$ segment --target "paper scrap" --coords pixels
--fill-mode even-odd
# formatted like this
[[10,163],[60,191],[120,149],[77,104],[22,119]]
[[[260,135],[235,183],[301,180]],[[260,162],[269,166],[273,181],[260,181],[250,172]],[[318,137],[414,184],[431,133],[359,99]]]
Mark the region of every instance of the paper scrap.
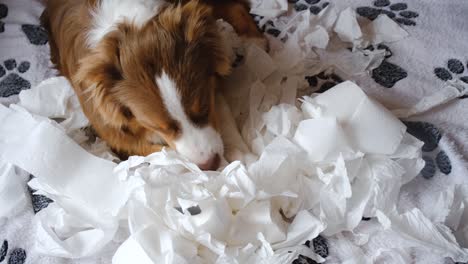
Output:
[[276,0],[270,1],[254,0],[250,0],[251,6],[251,8],[250,13],[258,15],[268,17],[275,17],[287,11],[288,9],[288,4],[287,0]]
[[386,15],[381,14],[364,28],[363,29],[364,33],[369,40],[370,43],[374,45],[381,43],[389,43],[399,41],[410,35],[403,29],[394,21]]
[[27,199],[27,195],[25,187],[24,187],[28,177],[25,177],[24,173],[18,173],[18,169],[17,169],[11,164],[0,160],[0,204],[3,204],[0,208],[0,219],[8,218],[14,216],[14,214],[19,212],[18,208],[23,208],[26,204]]
[[89,122],[82,110],[77,97],[67,79],[63,77],[53,77],[42,82],[34,89],[23,90],[19,95],[20,101],[19,105],[31,113],[45,117],[65,119],[59,123],[63,126],[67,132],[87,126]]
[[360,26],[357,21],[356,13],[353,9],[349,7],[339,13],[334,29],[334,30],[338,35],[342,41],[349,42],[354,44],[358,42],[362,39],[363,35]]

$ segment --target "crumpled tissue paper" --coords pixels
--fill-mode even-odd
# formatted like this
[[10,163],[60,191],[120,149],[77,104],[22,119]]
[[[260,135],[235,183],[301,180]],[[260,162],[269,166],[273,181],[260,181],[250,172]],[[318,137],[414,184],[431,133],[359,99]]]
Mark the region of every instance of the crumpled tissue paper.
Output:
[[[445,229],[438,228],[415,210],[400,215],[396,210],[396,201],[399,188],[414,177],[423,166],[420,150],[422,143],[405,132],[405,127],[388,111],[364,94],[358,86],[351,82],[345,82],[320,95],[303,98],[300,108],[290,105],[278,105],[263,114],[263,126],[259,130],[258,136],[265,144],[259,159],[247,167],[236,161],[218,172],[203,172],[198,167],[171,151],[164,151],[145,157],[133,157],[117,165],[88,153],[66,135],[66,131],[54,122],[32,115],[16,105],[11,109],[1,108],[2,127],[0,134],[8,133],[20,120],[25,132],[1,141],[2,159],[37,175],[30,185],[56,202],[38,214],[40,248],[44,253],[66,257],[80,257],[92,255],[112,240],[120,226],[128,229],[130,236],[119,248],[113,258],[113,263],[128,263],[129,259],[137,258],[144,263],[287,263],[302,253],[319,262],[324,260],[303,246],[304,242],[319,235],[334,236],[342,232],[355,230],[363,216],[374,216],[378,218],[383,230],[408,241],[412,246],[446,253],[455,258],[465,258],[467,253]],[[414,232],[414,228],[425,221],[425,225]],[[20,138],[24,148],[18,148]],[[372,140],[384,140],[383,145]]]
[[24,173],[18,169],[13,165],[4,161],[0,160],[0,204],[2,205],[0,208],[0,220],[10,217],[15,214],[18,210],[15,208],[23,208],[26,204],[27,199],[28,195],[26,191],[25,184],[29,178],[27,174]]
[[[326,260],[303,244],[321,234],[330,241],[329,263],[373,263],[378,260],[399,263],[411,261],[413,252],[421,252],[427,256],[450,257],[457,261],[468,261],[468,250],[458,244],[468,242],[467,188],[457,187],[439,200],[443,215],[426,216],[418,209],[400,212],[397,204],[400,188],[414,178],[425,165],[421,157],[422,142],[407,133],[404,125],[390,112],[364,93],[358,85],[350,81],[344,82],[321,94],[306,93],[300,100],[296,100],[304,86],[303,75],[328,70],[343,72],[348,76],[364,74],[382,61],[384,54],[365,50],[366,45],[400,40],[408,34],[386,16],[381,16],[366,26],[358,24],[354,10],[337,11],[331,4],[315,16],[307,12],[298,12],[289,20],[275,20],[283,29],[284,42],[275,42],[270,55],[255,46],[240,42],[230,26],[219,20],[220,27],[233,49],[232,58],[239,52],[245,57],[226,80],[224,96],[234,120],[242,135],[242,151],[252,151],[248,162],[234,161],[217,171],[206,172],[173,151],[167,149],[144,157],[134,156],[120,163],[102,141],[89,139],[88,123],[68,82],[61,77],[44,81],[40,86],[20,93],[20,104],[0,108],[0,158],[3,168],[0,180],[7,181],[14,165],[37,176],[28,184],[40,193],[52,198],[54,202],[37,214],[38,231],[37,249],[44,254],[70,258],[95,256],[111,242],[120,244],[112,259],[112,263],[238,263],[292,263],[300,254],[320,263]],[[253,12],[274,18],[288,10],[285,1],[254,1]],[[12,199],[8,192],[0,190],[0,198]],[[362,217],[373,217],[369,225],[363,224]],[[344,49],[350,45],[354,52]]]

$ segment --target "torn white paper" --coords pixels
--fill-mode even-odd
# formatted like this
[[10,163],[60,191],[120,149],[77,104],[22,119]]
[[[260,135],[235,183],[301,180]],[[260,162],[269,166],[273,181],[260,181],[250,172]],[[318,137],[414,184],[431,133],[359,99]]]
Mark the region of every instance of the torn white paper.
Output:
[[371,44],[375,45],[381,43],[389,43],[399,41],[407,37],[409,34],[403,29],[394,21],[386,15],[382,14],[366,26],[363,30],[365,32],[366,38]]
[[[466,205],[462,189],[441,197],[439,206],[444,213],[425,216],[417,209],[404,212],[397,212],[396,204],[401,187],[413,179],[425,165],[421,155],[422,142],[406,133],[405,126],[387,110],[368,96],[354,82],[344,82],[319,95],[308,92],[300,101],[296,100],[299,90],[304,88],[304,74],[317,74],[324,70],[343,73],[348,77],[364,73],[378,66],[385,56],[384,52],[363,50],[369,44],[397,41],[408,34],[383,15],[366,26],[358,24],[355,11],[350,8],[340,12],[331,4],[315,16],[308,11],[296,13],[292,20],[276,20],[282,27],[280,36],[283,40],[276,43],[271,55],[256,46],[246,46],[228,25],[219,20],[220,29],[232,49],[231,60],[240,52],[245,57],[223,83],[227,103],[219,111],[234,116],[223,130],[241,130],[241,135],[234,135],[234,142],[246,141],[245,145],[227,144],[237,150],[230,158],[239,159],[214,172],[205,172],[175,152],[167,149],[144,157],[132,157],[117,164],[111,162],[114,158],[102,141],[96,140],[93,145],[83,129],[87,124],[67,81],[62,78],[52,79],[20,95],[21,103],[10,108],[0,107],[0,158],[7,165],[1,179],[11,178],[12,164],[37,176],[29,185],[56,201],[37,215],[39,250],[45,254],[70,258],[95,256],[116,237],[118,227],[128,233],[113,256],[112,263],[202,263],[275,264],[292,263],[300,254],[319,262],[325,261],[303,244],[321,234],[329,239],[336,263],[370,263],[381,260],[405,261],[410,255],[404,246],[423,252],[436,252],[461,261],[468,261],[468,253],[456,240],[467,242]],[[288,10],[287,0],[261,1],[255,0],[252,12],[272,19]],[[374,225],[366,229],[361,224],[362,217],[373,217]],[[447,227],[433,221],[443,221],[456,231],[453,236]],[[58,124],[47,118],[61,118],[66,120]],[[12,196],[0,189],[0,198]],[[353,51],[346,50],[352,45]]]
[[[419,152],[406,152],[401,144],[422,147],[419,141],[403,140],[405,132],[401,125],[379,105],[372,101],[353,83],[347,82],[314,98],[305,97],[301,110],[291,105],[276,106],[265,114],[264,129],[256,130],[266,145],[259,159],[246,169],[237,162],[216,173],[205,174],[194,165],[174,153],[165,151],[145,157],[133,157],[115,167],[112,163],[88,156],[58,128],[23,112],[2,108],[3,127],[0,133],[6,133],[14,119],[19,121],[32,132],[21,137],[28,139],[28,156],[19,149],[11,150],[7,160],[36,174],[38,178],[30,184],[57,202],[40,213],[41,250],[57,256],[72,257],[93,255],[111,240],[116,231],[118,221],[121,217],[128,218],[131,236],[120,248],[114,257],[114,263],[124,263],[134,253],[144,261],[171,263],[194,263],[219,259],[245,259],[242,249],[249,245],[256,248],[247,259],[258,261],[261,248],[269,245],[274,251],[263,257],[272,263],[284,260],[283,249],[301,253],[301,244],[321,233],[332,236],[344,230],[353,231],[365,213],[372,215],[379,211],[390,212],[395,204],[395,191],[402,187],[404,167],[392,168],[401,157],[418,159]],[[47,176],[43,165],[52,163],[51,159],[74,154],[74,164],[81,164],[71,172],[60,171],[63,166],[47,169]],[[390,144],[377,146],[363,144],[365,135],[374,135],[387,138]],[[32,148],[34,142],[45,142],[54,147],[46,151]],[[15,138],[2,142],[3,150],[15,144]],[[33,156],[43,156],[42,163],[26,162]],[[366,126],[364,122],[382,122],[378,127]],[[108,194],[102,194],[102,186],[111,187]],[[355,99],[342,102],[343,95]],[[284,121],[279,123],[275,116],[280,116]],[[320,139],[324,135],[330,136],[330,140]],[[80,180],[74,181],[75,175],[81,175]],[[418,172],[411,171],[410,179]],[[290,224],[284,217],[293,218]],[[60,174],[68,177],[53,178]],[[464,251],[452,251],[460,255]],[[318,142],[319,146],[309,145]],[[258,233],[262,239],[259,244]]]
[[255,0],[250,0],[251,6],[251,8],[250,13],[258,15],[268,17],[275,17],[287,11],[288,9],[288,4],[287,0],[273,0],[269,1]]
[[356,44],[360,42],[363,36],[360,26],[357,21],[356,12],[350,7],[342,11],[341,11],[337,18],[334,30],[342,41],[349,42]]
[[[0,119],[2,123],[0,133],[4,135],[14,131],[14,136],[3,137],[0,141],[1,159],[17,166],[36,176],[32,183],[34,189],[39,190],[67,209],[67,212],[58,206],[59,213],[49,207],[55,216],[48,215],[42,224],[45,229],[51,235],[50,242],[56,244],[59,239],[62,248],[59,255],[69,257],[78,257],[98,251],[106,243],[112,239],[113,235],[101,229],[108,229],[115,230],[120,212],[128,199],[133,184],[128,185],[120,181],[111,174],[116,164],[109,161],[98,158],[88,153],[80,147],[61,130],[47,121],[37,120],[30,113],[15,111],[0,105]],[[75,235],[68,233],[64,236],[54,233],[60,230],[59,226],[70,221],[63,222],[59,218],[72,216],[79,222],[82,230],[96,229],[106,236],[106,240],[89,248],[90,251],[77,251],[74,247],[71,251],[69,243],[76,244],[67,238]],[[70,230],[69,222],[63,228]],[[106,191],[106,195],[102,195],[103,185]],[[25,149],[18,146],[29,146]],[[51,223],[56,226],[46,226]],[[50,253],[47,249],[44,253]],[[57,163],[57,159],[62,161]],[[79,232],[79,229],[73,232]]]
[[36,88],[22,91],[19,96],[20,100],[19,105],[30,112],[34,114],[55,119],[65,119],[59,123],[68,132],[87,126],[89,123],[81,108],[78,98],[74,92],[73,89],[67,79],[63,77],[54,77],[56,78],[51,78],[39,84]]
[[15,211],[18,212],[19,208],[23,208],[26,203],[27,199],[27,194],[25,189],[24,184],[27,180],[23,173],[18,173],[14,165],[5,162],[0,160],[0,204],[2,205],[0,208],[0,219],[11,217],[14,215]]
[[402,118],[406,118],[414,115],[421,114],[432,109],[436,107],[444,104],[454,99],[468,94],[468,85],[460,80],[450,80],[449,83],[440,89],[440,91],[433,94],[420,100],[417,104],[407,109],[396,109],[392,111],[395,115]]

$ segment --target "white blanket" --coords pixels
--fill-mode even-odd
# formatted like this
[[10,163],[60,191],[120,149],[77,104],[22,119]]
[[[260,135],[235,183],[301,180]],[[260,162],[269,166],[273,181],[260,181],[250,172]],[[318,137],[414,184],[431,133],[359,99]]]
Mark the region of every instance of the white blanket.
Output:
[[[408,131],[426,144],[421,148],[426,165],[421,174],[402,187],[396,204],[403,215],[371,213],[379,219],[364,220],[354,229],[359,236],[331,231],[323,233],[321,237],[310,244],[320,256],[326,257],[327,263],[365,263],[364,261],[389,261],[386,263],[443,263],[446,256],[459,256],[458,261],[467,261],[462,251],[440,242],[453,240],[444,224],[451,228],[458,242],[463,247],[468,247],[466,212],[458,217],[453,215],[463,211],[466,188],[459,184],[467,184],[468,127],[466,117],[467,99],[456,99],[440,107],[411,118],[411,122],[407,122]],[[384,1],[364,1],[339,1],[335,7],[339,12],[349,7],[357,8],[359,21],[367,17],[375,19],[378,14],[384,12],[402,24],[409,37],[395,43],[387,44],[388,51],[382,64],[379,60],[381,54],[377,52],[371,54],[378,62],[369,74],[359,74],[360,70],[337,64],[332,54],[317,51],[323,60],[333,66],[334,72],[329,69],[311,68],[300,78],[288,78],[283,87],[297,86],[287,82],[306,83],[323,91],[344,79],[354,80],[370,95],[391,109],[408,108],[426,96],[447,88],[445,81],[459,79],[463,82],[468,74],[465,42],[464,36],[453,37],[453,32],[467,32],[463,9],[467,5],[461,0],[456,3],[445,4],[435,1],[401,4]],[[10,97],[2,99],[5,104],[18,101],[16,95],[20,90],[29,89],[54,73],[49,66],[47,47],[43,32],[37,25],[41,7],[37,1],[6,1],[7,13],[0,4],[0,18],[4,24],[4,32],[0,31],[1,61],[5,61],[0,68],[0,94]],[[16,198],[16,208],[10,212],[10,217],[1,221],[0,240],[4,239],[8,245],[6,250],[0,250],[0,263],[3,255],[13,263],[110,263],[116,248],[126,237],[114,239],[116,243],[110,243],[99,253],[99,257],[93,256],[74,261],[53,257],[44,256],[38,250],[36,233],[38,220],[34,218],[32,207],[37,211],[47,204],[45,196],[33,195],[31,204],[28,196],[21,196],[21,189],[27,190],[25,183],[29,177],[19,170],[10,167],[2,169],[2,178],[15,185],[17,196],[0,189],[3,195]],[[324,32],[329,30],[325,21],[320,27],[312,28],[304,27],[304,37],[312,34],[313,38],[297,39],[312,47],[324,47]],[[263,98],[263,106],[281,103],[293,104],[296,95],[279,87],[267,87],[280,98]],[[340,37],[358,46],[362,44],[355,27],[348,23],[349,16],[342,15],[343,31],[336,29]],[[272,38],[273,50],[280,50],[278,39],[285,36],[286,20],[275,20],[273,26],[264,19],[260,23],[266,23],[266,31],[273,35],[279,34],[278,38]],[[288,72],[301,59],[303,54],[279,53],[272,59],[283,62],[277,67]],[[265,63],[249,68],[241,67],[234,73],[241,77],[246,71],[255,73],[257,79],[264,81],[276,69],[269,69]],[[324,7],[325,1],[299,1],[288,6],[291,10],[307,8],[307,12],[317,13]],[[247,142],[256,138],[249,132],[260,125],[261,119],[248,120],[242,132]],[[270,118],[277,120],[278,114],[286,114],[286,122],[294,113],[283,107],[270,110]],[[300,230],[307,239],[312,239],[326,228],[322,227],[313,231]],[[238,116],[244,106],[231,105],[239,125],[247,121]],[[263,62],[269,58],[258,58],[254,47],[244,53],[245,61],[251,56]],[[432,236],[426,233],[431,227],[437,229],[444,237]],[[276,127],[268,127],[270,131],[288,131],[282,122]],[[321,260],[313,251],[307,252],[300,255]],[[409,250],[391,250],[395,245],[414,248]],[[250,146],[260,154],[262,147],[254,142]],[[310,94],[311,89],[298,90],[297,94]],[[396,178],[390,178],[386,184],[395,184]],[[393,228],[383,229],[386,223],[392,223]],[[21,131],[25,141],[29,131]],[[95,153],[106,153],[95,149],[87,149]],[[258,82],[258,90],[267,88]],[[265,119],[267,124],[276,124],[269,121],[266,114]],[[130,239],[126,246],[135,246]],[[270,109],[255,109],[260,113]],[[418,225],[421,229],[407,229]],[[314,63],[324,68],[325,63]],[[232,101],[237,94],[230,94]],[[302,238],[295,242],[302,245]],[[50,112],[41,114],[50,117]],[[262,116],[249,112],[251,116]],[[433,250],[429,254],[424,248]],[[419,223],[413,226],[415,218]],[[386,49],[382,46],[373,49]],[[330,204],[338,202],[331,199]],[[288,17],[295,16],[293,11]],[[445,20],[438,18],[451,17]]]

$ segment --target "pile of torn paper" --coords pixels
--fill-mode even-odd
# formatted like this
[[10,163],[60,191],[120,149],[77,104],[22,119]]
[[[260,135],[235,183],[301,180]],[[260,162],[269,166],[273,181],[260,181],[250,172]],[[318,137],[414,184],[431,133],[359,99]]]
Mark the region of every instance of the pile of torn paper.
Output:
[[[300,255],[322,263],[323,258],[303,244],[321,234],[330,242],[330,254],[326,263],[411,263],[417,253],[436,258],[450,257],[457,261],[468,261],[468,249],[461,248],[452,232],[457,232],[466,240],[468,190],[460,188],[441,201],[444,207],[436,221],[424,215],[417,208],[401,212],[397,206],[400,188],[414,178],[424,165],[421,155],[422,142],[407,133],[404,125],[388,111],[371,99],[353,82],[344,82],[319,95],[309,93],[303,75],[328,70],[349,77],[366,72],[379,65],[385,55],[379,50],[365,50],[368,45],[398,40],[406,36],[405,32],[384,15],[361,28],[352,9],[336,11],[331,4],[316,16],[306,11],[284,17],[274,18],[285,11],[283,1],[270,1],[279,5],[269,5],[259,0],[253,11],[261,15],[272,14],[268,19],[282,29],[279,39],[271,39],[272,47],[271,56],[256,46],[241,42],[226,23],[219,23],[233,47],[233,59],[240,54],[244,57],[226,83],[226,95],[237,125],[241,128],[243,139],[256,157],[244,163],[233,162],[218,172],[204,172],[174,152],[168,150],[145,157],[134,157],[119,163],[102,141],[88,136],[85,128],[88,124],[68,83],[64,78],[53,78],[32,89],[20,93],[20,104],[0,108],[0,157],[7,172],[1,179],[11,178],[13,164],[37,176],[28,184],[55,201],[37,214],[38,228],[38,249],[45,254],[70,258],[80,258],[99,254],[110,243],[120,244],[112,259],[112,263],[290,263]],[[12,202],[12,196],[2,194],[0,198]],[[362,222],[363,217],[372,219],[368,222]],[[299,94],[309,95],[297,100]]]

